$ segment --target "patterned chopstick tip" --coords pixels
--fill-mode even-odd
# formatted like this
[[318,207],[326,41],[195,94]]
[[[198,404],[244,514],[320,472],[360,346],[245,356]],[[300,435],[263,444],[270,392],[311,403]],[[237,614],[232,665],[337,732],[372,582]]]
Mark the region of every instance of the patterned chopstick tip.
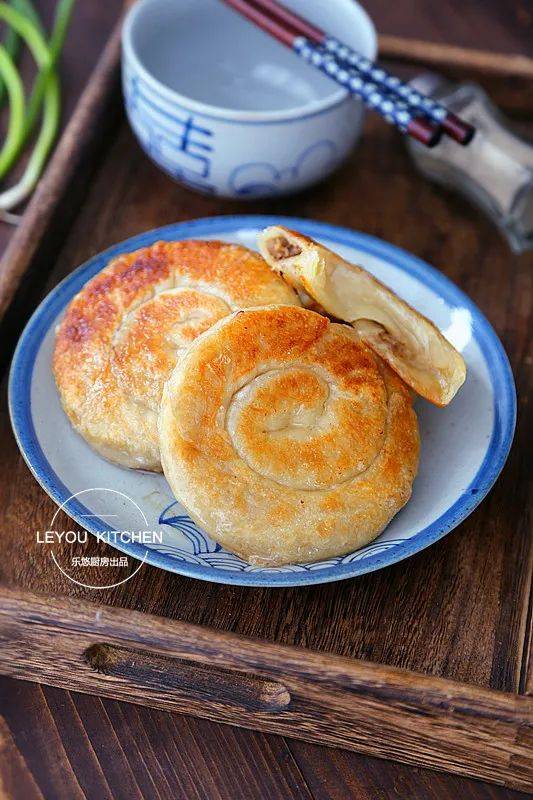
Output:
[[445,133],[459,143],[465,145],[471,141],[475,133],[475,128],[467,122],[459,118],[438,102],[418,92],[408,83],[402,81],[357,52],[332,37],[326,37],[323,44],[326,51],[332,54],[341,62],[345,62],[376,82],[380,87],[389,91],[401,98],[410,107],[418,110],[442,128]]
[[[339,56],[312,42],[304,37],[296,37],[293,43],[293,49],[302,59],[316,67],[357,96],[370,108],[376,111],[389,122],[405,133],[411,133],[410,126],[415,124],[415,135],[427,144],[433,145],[438,137],[438,130],[433,129],[430,123],[416,119],[419,112],[409,107],[408,103],[402,98],[396,97],[376,81],[370,73],[364,74],[355,66],[338,60]],[[384,72],[376,68],[375,72],[380,73]]]
[[333,38],[329,37],[324,41],[324,48],[339,59],[356,68],[363,74],[376,82],[379,86],[392,92],[402,99],[409,106],[420,109],[434,121],[438,124],[442,124],[448,113],[447,109],[427,96],[421,94],[399,78],[389,73],[364,56],[355,51]]

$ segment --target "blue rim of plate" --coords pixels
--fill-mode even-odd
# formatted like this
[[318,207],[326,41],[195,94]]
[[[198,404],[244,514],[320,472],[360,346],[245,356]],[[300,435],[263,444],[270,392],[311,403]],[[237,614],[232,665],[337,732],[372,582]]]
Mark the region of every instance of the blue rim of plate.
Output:
[[505,350],[489,322],[472,301],[442,273],[406,251],[369,235],[329,224],[300,218],[258,215],[211,217],[173,224],[139,234],[117,244],[88,260],[56,286],[37,308],[23,331],[12,361],[8,392],[11,421],[18,445],[31,472],[52,499],[80,524],[93,533],[105,531],[109,527],[97,517],[87,524],[88,509],[76,499],[70,500],[72,493],[52,468],[37,439],[31,412],[31,383],[36,357],[42,340],[59,313],[88,280],[118,254],[146,246],[158,240],[176,240],[257,229],[277,224],[293,227],[314,238],[324,238],[333,244],[350,246],[382,259],[423,283],[452,305],[466,307],[472,316],[472,333],[490,369],[494,401],[493,429],[485,457],[476,475],[457,500],[438,518],[411,538],[397,542],[394,546],[358,561],[312,572],[228,572],[180,561],[137,543],[123,543],[114,546],[132,557],[174,573],[218,583],[265,587],[307,585],[341,580],[384,568],[419,552],[443,537],[463,521],[479,504],[490,490],[505,464],[512,442],[516,420],[516,395],[513,376]]

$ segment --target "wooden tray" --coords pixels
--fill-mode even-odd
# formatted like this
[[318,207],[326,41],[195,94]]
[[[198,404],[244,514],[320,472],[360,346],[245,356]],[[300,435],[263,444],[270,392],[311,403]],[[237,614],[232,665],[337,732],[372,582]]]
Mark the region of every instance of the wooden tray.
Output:
[[[378,120],[369,120],[364,140],[346,167],[322,186],[285,200],[244,205],[191,194],[157,171],[141,152],[122,117],[118,85],[118,39],[114,35],[1,265],[0,292],[8,311],[2,328],[5,361],[16,333],[40,296],[91,254],[140,231],[179,220],[224,213],[258,212],[301,215],[364,230],[400,245],[435,264],[464,289],[488,315],[506,345],[516,375],[521,406],[517,436],[508,465],[489,497],[453,534],[408,561],[358,579],[314,587],[265,590],[208,584],[145,567],[124,586],[97,594],[66,581],[36,546],[35,530],[45,528],[54,506],[30,475],[11,436],[3,387],[0,418],[3,449],[0,470],[1,525],[0,566],[0,672],[6,675],[213,719],[487,780],[510,787],[533,790],[533,665],[530,654],[532,544],[526,516],[527,390],[527,286],[532,257],[511,257],[506,245],[484,219],[461,200],[425,182],[413,170],[398,136]],[[94,541],[87,542],[85,555],[96,554]]]

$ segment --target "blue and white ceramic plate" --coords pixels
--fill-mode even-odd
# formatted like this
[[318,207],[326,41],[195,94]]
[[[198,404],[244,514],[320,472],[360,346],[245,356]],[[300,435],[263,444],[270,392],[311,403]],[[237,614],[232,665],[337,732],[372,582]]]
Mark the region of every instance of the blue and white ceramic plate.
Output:
[[[263,586],[289,586],[328,582],[351,577],[388,566],[429,546],[461,523],[483,499],[500,473],[508,454],[514,432],[516,403],[513,378],[505,352],[490,324],[469,298],[439,272],[408,253],[368,235],[304,219],[250,216],[212,218],[176,224],[135,236],[92,258],[59,284],[36,310],[21,338],[12,364],[9,393],[13,428],[26,462],[41,485],[80,525],[96,534],[109,529],[104,519],[114,515],[116,530],[137,530],[139,507],[150,529],[163,531],[163,542],[148,547],[134,542],[121,543],[119,548],[131,556],[176,573],[222,583]],[[421,400],[416,403],[422,439],[421,464],[411,500],[376,541],[355,552],[319,563],[272,568],[253,567],[211,541],[189,518],[173,497],[163,476],[126,470],[105,462],[73,431],[61,407],[51,371],[54,330],[70,299],[115,255],[151,244],[160,239],[215,238],[254,247],[258,229],[277,223],[285,224],[319,240],[353,262],[360,263],[438,325],[464,356],[469,370],[466,383],[447,409],[438,409]],[[86,490],[96,486],[114,490],[96,495]],[[134,498],[137,508],[123,498]]]

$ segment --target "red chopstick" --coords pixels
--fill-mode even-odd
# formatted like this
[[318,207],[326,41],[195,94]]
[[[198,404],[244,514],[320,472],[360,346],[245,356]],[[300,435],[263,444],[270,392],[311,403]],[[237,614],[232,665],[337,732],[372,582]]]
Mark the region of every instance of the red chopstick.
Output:
[[432,147],[439,141],[441,134],[440,126],[432,122],[418,111],[409,108],[408,104],[401,98],[382,92],[372,79],[361,75],[359,71],[349,66],[344,67],[333,54],[327,53],[323,47],[301,35],[301,26],[297,27],[290,22],[285,21],[268,10],[260,7],[252,0],[223,0],[228,5],[295,52],[301,57],[326,74],[352,93],[357,95],[367,105],[400,130],[418,140],[428,147]]
[[273,2],[273,0],[252,0],[256,6],[277,17],[279,21],[299,32],[298,35],[303,36],[318,44],[324,44],[327,35],[319,28],[315,26],[291,10],[277,2]]
[[[249,0],[223,0],[227,4],[285,45],[292,48],[296,38],[302,35],[299,31],[299,27],[292,23],[283,19],[281,15],[255,4]],[[284,9],[288,16],[291,13]]]
[[334,54],[339,61],[347,60],[348,67],[357,69],[367,79],[378,85],[379,90],[395,95],[421,115],[412,117],[411,130],[405,130],[416,138],[421,138],[413,129],[423,128],[422,139],[426,139],[428,135],[424,121],[424,117],[441,127],[443,132],[462,145],[469,144],[476,130],[471,125],[435,101],[426,97],[359,54],[328,35],[322,30],[275,0],[224,0],[230,5],[286,45],[293,48],[296,37],[302,37]]

